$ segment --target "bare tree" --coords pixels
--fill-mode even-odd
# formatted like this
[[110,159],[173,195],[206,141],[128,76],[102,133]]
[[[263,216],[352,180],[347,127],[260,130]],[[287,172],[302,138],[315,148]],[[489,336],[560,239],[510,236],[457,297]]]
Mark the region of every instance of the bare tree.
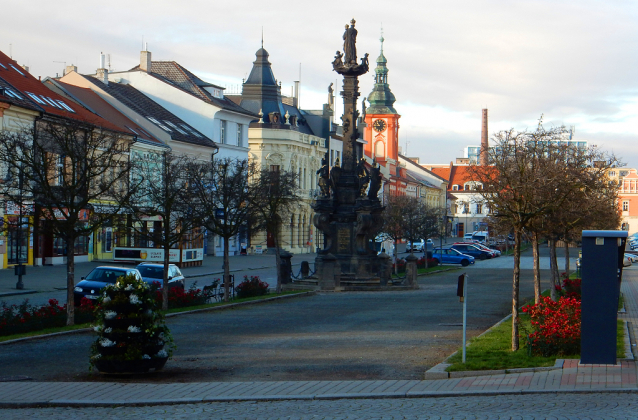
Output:
[[563,138],[566,131],[564,127],[545,129],[541,119],[536,130],[532,132],[517,132],[513,129],[497,133],[492,140],[493,147],[489,148],[488,157],[489,166],[473,165],[469,167],[469,173],[473,180],[482,184],[478,192],[494,211],[493,217],[511,226],[514,232],[514,265],[512,295],[512,352],[519,349],[518,323],[521,243],[524,230],[532,227],[535,220],[561,206],[571,197],[572,189],[562,187],[571,180],[563,164],[569,159],[550,146]]
[[[17,202],[29,198],[34,202],[34,221],[42,225],[44,232],[63,239],[67,253],[67,325],[74,325],[74,273],[75,257],[74,246],[78,238],[89,235],[98,227],[118,213],[129,198],[129,180],[130,166],[128,154],[132,139],[116,132],[105,130],[89,123],[73,120],[45,118],[35,123],[33,127],[16,132],[0,131],[0,162],[7,171],[5,179],[0,185],[0,191],[9,201]],[[98,211],[92,211],[93,204],[101,200],[112,200],[117,195],[120,201],[110,201],[110,206],[104,206]]]
[[282,281],[281,252],[280,248],[282,224],[303,199],[297,195],[298,183],[298,177],[296,173],[278,168],[276,169],[261,169],[258,176],[253,181],[254,194],[252,196],[251,208],[253,224],[251,228],[255,231],[265,230],[273,238],[276,258],[277,276],[276,292],[280,294]]
[[153,242],[163,250],[163,259],[164,269],[162,287],[162,294],[163,298],[162,309],[168,310],[168,269],[170,262],[170,250],[181,243],[187,234],[192,235],[201,235],[197,232],[193,233],[200,225],[195,213],[196,201],[197,197],[192,186],[193,181],[189,176],[192,172],[193,166],[197,164],[195,159],[186,155],[176,154],[171,151],[160,153],[148,153],[147,157],[136,159],[134,163],[132,179],[136,181],[137,187],[132,196],[128,206],[133,221],[132,228],[143,235],[149,235],[142,224],[150,217],[161,217],[161,228],[159,232],[154,231],[151,236]]
[[[403,238],[407,239],[411,246],[411,253],[413,250],[415,241],[424,240],[424,248],[427,243],[427,239],[439,233],[441,219],[440,214],[441,212],[439,208],[433,208],[428,206],[424,201],[414,197],[405,197],[403,211],[402,227],[404,233]],[[427,266],[427,250],[424,249],[426,257],[426,268]],[[396,220],[401,223],[400,219]]]
[[191,177],[199,208],[198,213],[203,225],[209,230],[223,239],[225,301],[229,300],[230,284],[229,257],[229,244],[230,238],[234,237],[247,228],[247,223],[250,217],[250,203],[255,201],[256,184],[249,182],[257,175],[255,165],[246,160],[227,158],[197,165],[195,172]]

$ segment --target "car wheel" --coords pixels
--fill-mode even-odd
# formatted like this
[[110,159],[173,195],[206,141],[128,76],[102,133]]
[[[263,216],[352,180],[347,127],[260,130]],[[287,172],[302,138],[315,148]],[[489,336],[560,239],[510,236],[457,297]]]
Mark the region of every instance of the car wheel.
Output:
[[464,258],[461,262],[461,265],[464,266],[464,267],[469,265],[469,260],[465,259]]
[[485,260],[487,258],[485,254],[481,254],[479,257],[480,260]]
[[440,265],[440,261],[436,258],[433,258],[434,262],[438,265]]

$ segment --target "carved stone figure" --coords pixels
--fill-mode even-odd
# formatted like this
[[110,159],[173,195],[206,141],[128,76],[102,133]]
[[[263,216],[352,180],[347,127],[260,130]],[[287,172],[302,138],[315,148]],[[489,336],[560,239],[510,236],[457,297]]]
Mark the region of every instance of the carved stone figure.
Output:
[[332,95],[334,91],[333,86],[334,83],[330,83],[329,88],[328,86],[328,91],[330,95]]
[[369,184],[370,178],[369,172],[365,165],[365,160],[362,156],[357,165],[357,173],[359,181],[359,191],[360,189],[359,195],[364,197]]
[[366,52],[364,56],[361,60],[361,65],[366,68],[370,67],[369,66],[369,58],[368,60],[369,54],[367,53]]
[[335,59],[332,64],[334,68],[342,67],[343,65],[342,57],[343,57],[342,53],[340,51],[336,51]]
[[330,188],[330,175],[328,166],[325,157],[321,160],[322,165],[318,171],[316,172],[319,176],[318,183],[322,197],[328,197]]
[[365,103],[367,98],[365,96],[362,101],[362,120],[365,120],[366,114],[366,105]]
[[335,196],[336,195],[338,191],[337,186],[341,173],[342,169],[340,166],[339,158],[337,158],[335,164],[331,170],[330,171],[330,175],[331,187],[333,192],[333,196]]
[[348,65],[356,65],[357,58],[356,51],[356,43],[357,31],[354,26],[355,26],[355,21],[356,20],[352,19],[349,27],[346,23],[345,28],[346,28],[343,36],[344,42],[345,64]]
[[371,169],[370,170],[370,187],[368,193],[368,197],[372,199],[378,198],[378,191],[380,190],[381,184],[382,176],[380,172],[380,168],[375,160]]

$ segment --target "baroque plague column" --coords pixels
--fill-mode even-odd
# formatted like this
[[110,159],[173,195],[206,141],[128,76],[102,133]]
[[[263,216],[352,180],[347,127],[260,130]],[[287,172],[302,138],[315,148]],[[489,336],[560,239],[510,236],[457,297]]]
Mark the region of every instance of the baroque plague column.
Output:
[[344,35],[344,54],[337,50],[332,69],[343,76],[343,87],[344,113],[342,117],[343,143],[342,163],[337,162],[329,173],[325,162],[320,174],[319,184],[321,193],[314,206],[315,213],[314,224],[325,236],[324,249],[320,250],[316,259],[317,274],[320,289],[327,290],[385,286],[390,279],[391,271],[390,258],[384,254],[378,255],[372,246],[375,237],[382,226],[383,221],[381,215],[383,208],[377,196],[381,185],[381,175],[376,163],[370,170],[366,167],[361,143],[357,141],[360,135],[357,125],[359,114],[357,110],[357,101],[359,96],[358,77],[368,72],[369,68],[367,52],[357,64],[356,43],[357,29],[356,31],[354,18],[346,28]]

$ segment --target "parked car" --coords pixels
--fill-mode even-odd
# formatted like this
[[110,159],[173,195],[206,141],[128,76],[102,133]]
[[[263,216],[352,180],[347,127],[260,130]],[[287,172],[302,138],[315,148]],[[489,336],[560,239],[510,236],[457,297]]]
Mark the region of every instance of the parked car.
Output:
[[[161,287],[163,281],[164,265],[159,263],[140,263],[136,268],[141,274],[144,281],[150,285],[152,282],[159,282]],[[185,278],[178,267],[174,264],[169,264],[168,269],[168,281],[170,288],[176,287],[184,289]]]
[[629,255],[625,254],[623,260],[623,267],[627,267],[632,265],[632,261],[631,260],[628,256]]
[[462,245],[470,245],[485,251],[491,254],[491,258],[493,258],[497,257],[501,255],[501,251],[499,250],[490,248],[480,243],[464,241],[465,242],[456,242],[451,246]]
[[466,240],[472,240],[473,234],[474,233],[465,233],[463,239]]
[[492,253],[488,251],[483,250],[472,244],[454,244],[451,248],[455,249],[464,254],[470,255],[481,260],[492,258]]
[[625,253],[625,256],[628,257],[631,262],[634,263],[638,262],[638,255],[635,254]]
[[82,298],[85,297],[94,300],[98,299],[101,295],[101,289],[110,284],[115,284],[118,278],[131,274],[137,276],[139,280],[142,280],[142,276],[138,270],[134,268],[129,268],[105,266],[100,266],[95,268],[85,277],[81,277],[81,281],[74,287],[74,301],[76,306],[79,306]]
[[433,250],[432,258],[436,260],[440,264],[459,264],[463,266],[467,266],[476,262],[473,256],[463,254],[456,250],[450,247],[445,247],[443,248],[437,248]]
[[[424,252],[427,248],[426,244],[430,244],[433,245],[433,240],[428,238],[426,242],[422,240],[418,242],[414,242],[412,245],[412,251],[415,252]],[[406,250],[410,253],[410,245],[408,242]]]

